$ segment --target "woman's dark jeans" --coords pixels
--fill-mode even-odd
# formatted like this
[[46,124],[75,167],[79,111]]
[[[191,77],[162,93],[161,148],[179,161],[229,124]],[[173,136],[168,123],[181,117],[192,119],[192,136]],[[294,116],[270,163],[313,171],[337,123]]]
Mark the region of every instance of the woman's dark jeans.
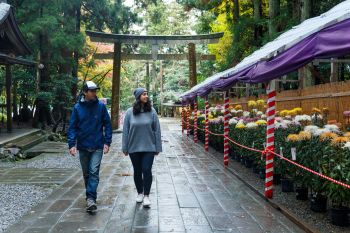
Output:
[[152,183],[152,167],[155,153],[153,152],[137,152],[135,153],[131,153],[130,156],[132,163],[134,171],[134,180],[137,191],[140,194],[149,195]]

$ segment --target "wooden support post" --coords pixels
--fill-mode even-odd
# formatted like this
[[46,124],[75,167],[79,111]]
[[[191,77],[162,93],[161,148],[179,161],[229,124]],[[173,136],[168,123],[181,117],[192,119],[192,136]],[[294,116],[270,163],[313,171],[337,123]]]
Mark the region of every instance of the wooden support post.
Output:
[[[335,62],[331,62],[331,73],[330,82],[336,82],[338,81],[339,73],[338,68],[339,64]],[[334,58],[330,59],[333,61]]]
[[11,70],[11,66],[10,64],[6,64],[6,100],[7,118],[7,132],[12,132],[12,113],[11,96],[11,91],[12,79]]
[[120,94],[120,82],[121,62],[121,43],[114,43],[114,52],[113,69],[112,90],[112,101],[111,112],[112,128],[115,130],[119,128],[119,114]]
[[195,87],[193,86],[197,85],[197,81],[196,64],[196,59],[195,48],[195,44],[191,43],[188,45],[189,59],[189,82],[190,88]]
[[246,83],[246,97],[248,98],[250,95],[250,84],[248,83]]
[[149,62],[146,62],[146,90],[149,91],[150,89],[150,75]]

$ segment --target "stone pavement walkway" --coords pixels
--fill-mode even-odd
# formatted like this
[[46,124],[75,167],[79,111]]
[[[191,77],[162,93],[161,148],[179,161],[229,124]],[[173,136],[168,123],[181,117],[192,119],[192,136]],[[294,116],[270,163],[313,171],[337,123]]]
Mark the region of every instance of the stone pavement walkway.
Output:
[[[81,172],[75,170],[71,171],[72,177],[60,186],[49,196],[27,214],[16,224],[9,228],[7,232],[19,233],[24,232],[32,233],[41,232],[104,232],[108,233],[131,232],[194,232],[198,233],[217,232],[235,232],[239,233],[272,232],[280,233],[287,232],[304,232],[249,189],[219,164],[208,156],[200,146],[194,144],[186,136],[182,137],[179,122],[172,119],[161,119],[163,138],[163,153],[156,157],[154,168],[154,181],[151,192],[152,205],[150,209],[145,209],[140,205],[135,203],[136,190],[133,182],[131,161],[120,153],[121,135],[115,135],[111,153],[103,158],[100,180],[98,202],[98,212],[92,215],[85,212],[84,187]],[[38,175],[28,181],[41,183]],[[19,175],[12,180],[24,178]],[[60,171],[52,170],[54,174]]]

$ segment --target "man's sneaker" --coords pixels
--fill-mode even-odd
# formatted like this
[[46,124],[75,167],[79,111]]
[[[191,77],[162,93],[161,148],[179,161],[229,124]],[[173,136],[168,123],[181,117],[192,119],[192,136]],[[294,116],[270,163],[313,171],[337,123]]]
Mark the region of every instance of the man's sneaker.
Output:
[[147,196],[145,196],[143,200],[143,206],[146,207],[150,207],[151,203],[149,197]]
[[142,203],[144,198],[144,195],[142,194],[138,194],[138,196],[136,198],[136,202],[138,203]]
[[86,209],[88,212],[92,212],[97,210],[97,207],[95,201],[91,199],[87,199],[87,205]]

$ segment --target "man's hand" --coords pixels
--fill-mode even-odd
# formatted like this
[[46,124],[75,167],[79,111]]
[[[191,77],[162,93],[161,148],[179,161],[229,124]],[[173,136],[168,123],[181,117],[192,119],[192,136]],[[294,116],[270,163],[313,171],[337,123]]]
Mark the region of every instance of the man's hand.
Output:
[[128,156],[129,155],[128,152],[123,152],[125,156]]
[[73,147],[69,149],[69,154],[70,152],[71,156],[76,156],[77,152],[77,151],[76,147]]
[[103,150],[104,154],[105,154],[109,153],[110,147],[108,145],[104,145],[104,149]]
[[158,156],[159,154],[159,152],[156,152],[155,155]]

